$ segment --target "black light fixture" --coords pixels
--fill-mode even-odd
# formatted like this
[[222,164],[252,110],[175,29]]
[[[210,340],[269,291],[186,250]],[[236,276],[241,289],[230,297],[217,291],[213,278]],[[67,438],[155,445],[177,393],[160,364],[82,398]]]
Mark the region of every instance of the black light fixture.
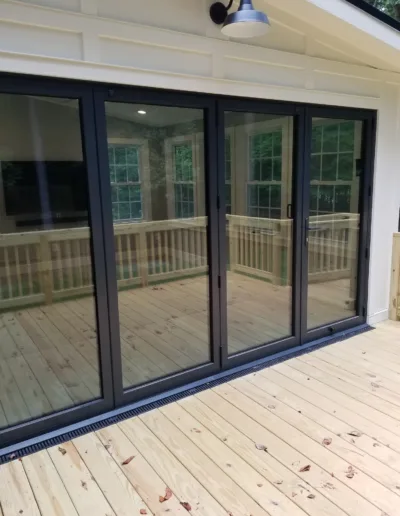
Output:
[[222,2],[216,2],[211,5],[210,10],[210,16],[213,22],[223,26],[221,30],[224,35],[235,38],[247,38],[264,35],[268,30],[270,26],[268,18],[266,14],[260,11],[255,10],[252,4],[252,0],[241,0],[239,8],[236,12],[228,14],[229,9],[233,6],[233,0],[230,0],[226,7]]

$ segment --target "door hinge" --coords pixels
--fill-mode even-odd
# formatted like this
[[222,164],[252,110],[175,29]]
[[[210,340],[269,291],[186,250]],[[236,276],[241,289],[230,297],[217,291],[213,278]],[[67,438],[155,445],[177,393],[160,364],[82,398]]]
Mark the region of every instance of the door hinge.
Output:
[[221,277],[219,274],[218,279],[218,288],[221,289]]
[[365,305],[364,307],[363,305],[362,314],[364,318],[366,315],[366,311],[367,313],[366,309]]
[[217,199],[217,210],[220,210],[220,197],[218,194]]

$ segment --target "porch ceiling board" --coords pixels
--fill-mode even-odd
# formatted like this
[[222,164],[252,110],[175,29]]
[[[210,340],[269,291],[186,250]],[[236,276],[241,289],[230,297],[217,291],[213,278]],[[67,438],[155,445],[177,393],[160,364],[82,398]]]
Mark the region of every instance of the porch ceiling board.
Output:
[[[297,516],[370,516],[397,516],[400,499],[400,378],[399,323],[385,322],[370,332],[273,366],[136,417],[0,467],[0,515],[9,516],[23,512],[42,516],[102,514],[118,516],[140,514],[185,514],[189,511],[202,516],[246,515]],[[162,502],[168,487],[173,494]]]
[[277,0],[260,0],[260,3],[264,3],[266,10],[271,6],[296,18],[303,24],[307,24],[312,35],[312,26],[322,28],[330,37],[334,37],[337,41],[341,41],[341,45],[346,44],[349,48],[353,47],[358,51],[370,56],[366,61],[373,65],[372,60],[376,59],[382,63],[386,63],[385,67],[387,70],[400,71],[400,65],[399,53],[400,49],[400,33],[396,30],[344,0],[300,0],[296,2]]

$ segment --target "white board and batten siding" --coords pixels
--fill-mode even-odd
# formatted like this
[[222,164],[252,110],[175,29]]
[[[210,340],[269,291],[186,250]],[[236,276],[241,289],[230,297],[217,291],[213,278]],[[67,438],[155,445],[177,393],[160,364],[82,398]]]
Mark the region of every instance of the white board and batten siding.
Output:
[[[372,324],[388,316],[392,233],[397,230],[398,213],[400,199],[400,74],[378,69],[367,62],[368,50],[352,47],[338,35],[334,36],[323,27],[315,26],[289,15],[287,9],[279,10],[279,3],[271,0],[260,0],[254,4],[270,14],[272,28],[267,36],[246,42],[228,41],[208,18],[208,10],[211,0],[70,0],[27,0],[19,2],[5,0],[0,3],[0,71],[191,91],[375,109],[379,110],[373,211],[368,316]],[[293,0],[281,0],[282,4]]]

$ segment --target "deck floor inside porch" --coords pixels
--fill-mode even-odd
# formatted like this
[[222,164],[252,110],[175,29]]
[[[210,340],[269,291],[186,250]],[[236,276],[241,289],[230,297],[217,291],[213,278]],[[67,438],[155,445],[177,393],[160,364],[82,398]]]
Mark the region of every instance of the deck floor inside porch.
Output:
[[379,325],[375,330],[265,369],[74,440],[14,461],[0,467],[0,515],[64,516],[112,516],[192,514],[211,516],[284,516],[379,516],[400,514],[400,324],[387,322]]
[[[93,298],[88,296],[49,305],[17,309],[0,314],[0,427],[11,425],[70,407],[101,396],[96,325]],[[202,276],[119,292],[119,307],[121,348],[124,388],[135,386],[210,361],[207,277]],[[279,286],[241,274],[230,273],[228,277],[228,318],[229,352],[233,353],[290,335],[291,303],[291,288]],[[340,280],[311,285],[311,317],[337,320],[350,315],[345,305],[348,280]]]

